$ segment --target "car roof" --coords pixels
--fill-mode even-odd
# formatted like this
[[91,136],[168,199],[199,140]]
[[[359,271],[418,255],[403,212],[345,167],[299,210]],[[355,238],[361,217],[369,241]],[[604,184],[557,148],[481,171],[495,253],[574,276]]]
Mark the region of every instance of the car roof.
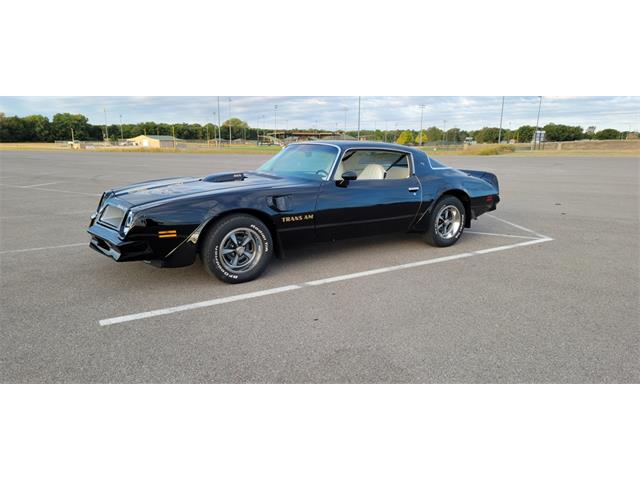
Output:
[[393,150],[411,153],[423,152],[421,150],[393,143],[357,141],[343,140],[328,140],[324,141],[318,141],[296,142],[289,145],[309,144],[330,145],[338,147],[343,150],[354,148],[368,148],[383,149],[387,148]]

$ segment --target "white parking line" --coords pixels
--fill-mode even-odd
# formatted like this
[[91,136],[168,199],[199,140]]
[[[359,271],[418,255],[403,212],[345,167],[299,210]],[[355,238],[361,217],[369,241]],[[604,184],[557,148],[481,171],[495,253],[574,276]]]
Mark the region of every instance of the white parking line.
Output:
[[53,249],[66,248],[73,247],[84,246],[88,245],[88,241],[83,243],[70,244],[51,246],[39,247],[23,249],[11,250],[0,251],[0,254],[19,253]]
[[29,185],[21,186],[21,188],[30,188],[46,186],[49,185],[58,184],[61,182],[47,182],[49,183],[44,183],[32,185]]
[[[337,282],[417,267],[440,263],[523,247],[553,241],[551,237],[541,235],[536,232],[530,231],[538,237],[534,239],[509,245],[496,247],[420,261],[337,276],[290,285],[277,288],[220,298],[189,304],[105,319],[98,322],[100,326],[105,326],[164,315],[244,300],[270,295]],[[517,228],[526,229],[515,224],[511,224]]]
[[102,320],[98,323],[102,326],[142,319],[151,317],[207,307],[259,297],[276,294],[292,290],[304,288],[298,285],[290,285],[282,287],[242,294],[189,304],[135,314],[123,316]]
[[521,230],[532,234],[538,237],[539,238],[550,238],[546,236],[538,233],[530,229],[514,223],[508,221],[490,214],[486,214],[486,216],[493,219],[501,222]]
[[470,234],[483,235],[501,237],[509,238],[530,239],[536,239],[541,238],[543,237],[538,237],[526,236],[518,235],[504,234],[489,232],[482,232],[466,230],[465,229],[464,234]]

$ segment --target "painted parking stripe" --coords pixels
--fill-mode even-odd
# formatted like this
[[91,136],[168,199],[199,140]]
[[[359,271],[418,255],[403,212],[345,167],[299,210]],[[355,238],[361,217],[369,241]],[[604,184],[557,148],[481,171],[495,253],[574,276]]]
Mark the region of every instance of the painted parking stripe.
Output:
[[315,286],[342,281],[373,275],[423,266],[455,260],[472,256],[474,253],[464,253],[459,254],[404,264],[359,272],[332,277],[307,282],[303,285]]
[[31,252],[45,250],[65,248],[74,247],[85,246],[89,243],[85,242],[83,243],[68,244],[62,245],[50,246],[30,248],[24,249],[10,250],[0,251],[0,254],[20,253],[27,252]]
[[228,303],[260,297],[277,294],[302,288],[300,285],[290,285],[282,287],[254,292],[226,297],[200,302],[173,307],[145,312],[136,314],[128,315],[102,320],[98,323],[103,326],[132,321],[152,317],[208,307]]
[[532,234],[537,236],[539,238],[550,238],[546,236],[538,233],[530,229],[517,224],[506,220],[495,216],[490,214],[486,214],[487,217],[501,222],[511,226],[518,229]]
[[295,290],[359,278],[406,269],[440,263],[492,253],[552,241],[553,239],[545,236],[536,239],[509,245],[442,257],[399,265],[332,277],[266,290],[220,298],[184,305],[105,319],[98,322],[100,326],[105,326],[148,318],[223,304]]
[[47,182],[49,183],[44,183],[32,185],[29,185],[21,186],[21,188],[30,188],[46,186],[49,185],[58,184],[61,182]]
[[466,230],[465,229],[464,234],[470,234],[481,235],[492,236],[509,238],[528,239],[534,239],[543,238],[541,237],[525,236],[519,235],[505,234],[489,232],[483,232]]

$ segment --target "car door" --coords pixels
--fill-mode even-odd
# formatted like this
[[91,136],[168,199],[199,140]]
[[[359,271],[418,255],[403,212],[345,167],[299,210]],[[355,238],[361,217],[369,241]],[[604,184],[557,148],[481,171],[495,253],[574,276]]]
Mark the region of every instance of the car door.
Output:
[[[346,150],[338,164],[332,180],[325,182],[319,193],[316,208],[316,237],[322,241],[402,231],[407,230],[419,209],[421,201],[421,192],[420,183],[414,174],[411,155],[401,151],[369,149],[365,148]],[[341,175],[347,171],[354,171],[358,176],[357,180],[341,181]]]

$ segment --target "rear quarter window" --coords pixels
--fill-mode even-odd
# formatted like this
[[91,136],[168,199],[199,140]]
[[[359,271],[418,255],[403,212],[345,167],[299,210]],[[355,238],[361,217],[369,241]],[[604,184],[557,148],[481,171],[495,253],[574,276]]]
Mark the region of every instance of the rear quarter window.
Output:
[[436,160],[431,157],[428,157],[429,161],[429,163],[432,169],[447,169],[452,168],[443,164]]

